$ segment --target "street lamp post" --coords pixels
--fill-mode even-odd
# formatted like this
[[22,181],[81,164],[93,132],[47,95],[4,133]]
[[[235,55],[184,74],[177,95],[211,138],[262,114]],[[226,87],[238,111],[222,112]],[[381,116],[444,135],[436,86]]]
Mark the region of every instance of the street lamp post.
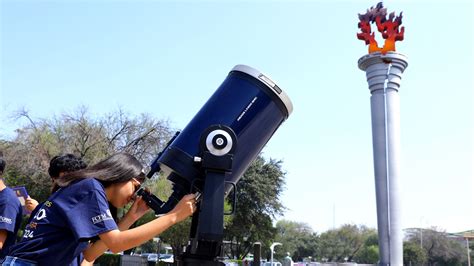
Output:
[[278,242],[274,242],[270,247],[271,253],[271,266],[275,266],[273,264],[273,255],[275,246],[282,245],[282,244]]
[[159,241],[162,240],[158,237],[153,238],[153,241],[156,242],[157,242],[157,256],[158,256],[157,260],[160,261],[160,251],[161,247],[160,246],[161,242]]
[[254,246],[253,259],[253,266],[261,266],[261,244],[260,242],[256,242],[252,245]]
[[422,250],[423,248],[423,217],[424,219],[423,215],[420,219],[420,246]]
[[470,256],[470,252],[469,239],[470,238],[466,237],[466,242],[467,252],[468,262],[468,266],[471,266]]

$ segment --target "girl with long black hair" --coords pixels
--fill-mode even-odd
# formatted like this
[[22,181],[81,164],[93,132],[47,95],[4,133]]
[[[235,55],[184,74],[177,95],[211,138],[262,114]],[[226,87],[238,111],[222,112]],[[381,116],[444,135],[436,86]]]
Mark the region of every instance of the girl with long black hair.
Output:
[[[135,157],[125,153],[118,153],[88,168],[67,174],[56,181],[61,188],[49,197],[35,212],[25,229],[22,240],[11,248],[9,253],[2,265],[67,265],[77,256],[88,247],[89,241],[98,236],[103,246],[115,253],[137,246],[151,239],[162,232],[191,215],[196,209],[195,195],[191,194],[184,196],[172,211],[141,226],[128,230],[120,231],[110,212],[109,203],[116,208],[122,208],[128,203],[135,199],[135,203],[127,214],[130,220],[141,217],[148,209],[140,198],[135,198],[135,193],[145,178],[143,167]],[[90,261],[94,260],[98,252],[84,252],[85,260]]]

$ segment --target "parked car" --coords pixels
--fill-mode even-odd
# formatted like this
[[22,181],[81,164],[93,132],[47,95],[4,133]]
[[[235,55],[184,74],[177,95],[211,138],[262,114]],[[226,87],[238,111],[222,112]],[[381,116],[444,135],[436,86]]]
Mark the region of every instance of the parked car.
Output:
[[173,254],[160,254],[159,260],[167,263],[174,263],[174,258]]
[[158,260],[158,254],[154,253],[145,253],[141,254],[141,257],[145,257],[146,258],[148,262],[157,262]]
[[272,262],[264,262],[260,265],[262,266],[283,266],[282,265],[281,263],[277,261],[273,261],[273,265],[272,264]]

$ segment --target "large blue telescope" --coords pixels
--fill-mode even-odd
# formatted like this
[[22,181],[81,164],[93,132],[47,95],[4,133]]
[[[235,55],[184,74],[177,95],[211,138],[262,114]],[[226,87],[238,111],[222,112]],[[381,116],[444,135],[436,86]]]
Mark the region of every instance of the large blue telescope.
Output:
[[169,212],[183,196],[191,192],[201,192],[201,199],[196,212],[193,216],[189,243],[182,257],[178,259],[178,265],[191,266],[223,266],[218,258],[222,251],[224,197],[238,181],[248,167],[282,123],[288,118],[292,111],[292,104],[286,93],[267,76],[248,66],[242,65],[237,65],[230,72],[225,80],[185,128],[171,139],[166,148],[156,157],[151,166],[149,177],[161,169],[165,175],[173,184],[173,193],[164,205],[157,197],[146,197],[147,203],[156,203],[154,209],[157,214]]
[[[200,165],[196,162],[195,158],[200,156],[200,142],[201,136],[206,129],[214,125],[221,125],[230,128],[235,134],[238,144],[234,152],[232,167],[232,172],[226,175],[226,183],[236,183],[250,164],[256,157],[283,121],[287,120],[293,109],[292,103],[286,93],[267,76],[255,69],[245,65],[237,65],[230,72],[225,80],[185,128],[177,135],[157,158],[151,166],[156,170],[160,168],[168,179],[174,183],[176,201],[183,195],[189,193],[191,184],[199,184],[195,181],[203,178],[203,173]],[[231,185],[226,185],[226,194],[230,189]]]

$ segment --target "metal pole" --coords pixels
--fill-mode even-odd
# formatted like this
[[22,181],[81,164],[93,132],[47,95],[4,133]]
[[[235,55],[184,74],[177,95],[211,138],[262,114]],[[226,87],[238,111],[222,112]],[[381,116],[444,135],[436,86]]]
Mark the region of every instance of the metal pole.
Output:
[[261,243],[259,242],[255,242],[254,245],[254,249],[253,266],[260,266],[261,264]]
[[468,266],[471,266],[470,255],[469,240],[470,239],[466,237],[467,252],[468,260]]
[[271,266],[275,266],[273,264],[273,259],[274,247],[279,245],[283,245],[281,243],[277,242],[273,243],[270,247],[271,253]]
[[420,246],[423,250],[423,228],[420,228]]
[[272,246],[271,251],[271,258],[270,262],[271,260],[271,265],[269,266],[273,266],[273,253],[274,251]]

